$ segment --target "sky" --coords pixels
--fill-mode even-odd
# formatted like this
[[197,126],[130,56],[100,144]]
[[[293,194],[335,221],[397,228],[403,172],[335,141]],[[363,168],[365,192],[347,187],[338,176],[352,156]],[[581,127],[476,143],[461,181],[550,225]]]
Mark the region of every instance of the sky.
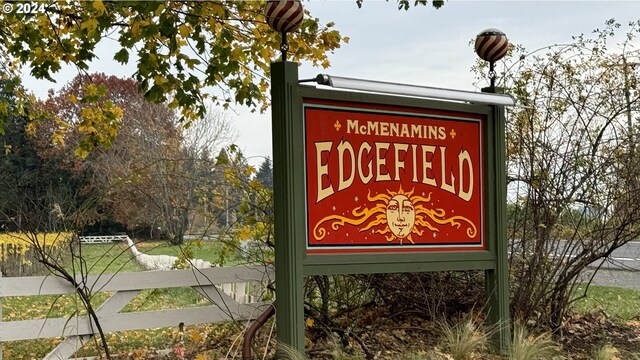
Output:
[[[594,29],[603,27],[606,20],[613,18],[624,24],[640,18],[640,1],[467,1],[450,0],[440,9],[420,6],[406,11],[397,9],[396,1],[364,0],[362,8],[357,7],[355,0],[304,1],[305,8],[325,23],[333,20],[341,34],[350,38],[350,42],[329,56],[332,66],[328,69],[314,68],[308,64],[301,64],[299,78],[309,78],[321,73],[339,76],[475,91],[473,75],[470,70],[477,58],[469,43],[484,28],[497,28],[504,32],[511,43],[520,44],[529,50],[534,50],[545,46],[570,42],[573,35],[588,34]],[[271,113],[254,114],[239,106],[228,115],[238,133],[236,143],[254,166],[271,154]],[[131,76],[134,71],[133,66],[123,66],[111,60],[115,46],[105,42],[98,51],[99,59],[91,64],[90,70],[120,76]],[[24,85],[39,97],[45,97],[49,88],[58,89],[77,74],[74,68],[65,68],[56,75],[57,83],[36,80],[28,76],[23,79]]]

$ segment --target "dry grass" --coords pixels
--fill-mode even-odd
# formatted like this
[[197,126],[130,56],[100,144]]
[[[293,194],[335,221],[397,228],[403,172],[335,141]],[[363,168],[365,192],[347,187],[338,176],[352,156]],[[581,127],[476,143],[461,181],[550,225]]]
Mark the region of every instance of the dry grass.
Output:
[[489,336],[483,327],[481,320],[470,315],[464,317],[457,322],[452,324],[446,320],[442,322],[441,329],[442,337],[440,343],[440,348],[455,360],[467,360],[472,359],[475,354],[487,350],[489,346]]
[[618,359],[617,354],[618,356],[619,351],[614,347],[608,344],[603,346],[595,348],[592,354],[593,360],[613,360]]
[[541,360],[560,359],[559,354],[559,346],[552,340],[551,335],[547,333],[543,333],[539,335],[533,335],[528,332],[524,326],[516,324],[513,330],[513,340],[508,352],[509,352],[509,360]]

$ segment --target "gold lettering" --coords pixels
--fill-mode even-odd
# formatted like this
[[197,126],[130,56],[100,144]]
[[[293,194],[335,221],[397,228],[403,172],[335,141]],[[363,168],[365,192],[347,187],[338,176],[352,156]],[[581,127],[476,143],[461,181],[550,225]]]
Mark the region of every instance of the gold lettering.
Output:
[[[434,153],[435,153],[436,147],[431,145],[422,145],[423,172],[422,183],[433,186],[437,186],[435,178],[429,177],[428,171],[432,169],[432,161]],[[431,154],[431,158],[427,158],[427,154]]]
[[390,128],[390,136],[396,136],[396,138],[399,134],[399,124],[397,123],[391,123],[389,124]]
[[[473,168],[472,161],[470,155],[467,150],[463,150],[458,156],[459,168],[459,192],[458,196],[465,201],[470,201],[473,195],[474,179]],[[463,167],[465,163],[469,172],[469,188],[466,190],[463,189],[464,179],[464,171]]]
[[445,127],[439,127],[438,130],[438,139],[443,140],[447,139],[446,138],[446,136]]
[[406,159],[406,154],[408,149],[408,145],[406,144],[400,144],[396,143],[395,145],[394,143],[395,157],[395,181],[399,181],[400,179],[400,169],[404,170],[405,166],[405,160],[400,160],[400,151],[403,151]]
[[440,145],[441,163],[441,188],[455,195],[455,189],[453,185],[455,181],[455,177],[451,171],[450,174],[450,183],[447,183],[446,174],[446,147]]
[[367,134],[370,135],[373,133],[373,134],[378,135],[378,132],[379,126],[378,122],[374,122],[368,121],[368,125]]
[[361,144],[361,145],[358,151],[358,174],[361,180],[364,184],[368,184],[372,180],[373,176],[372,169],[372,165],[373,159],[368,162],[368,175],[364,176],[362,165],[363,160],[364,156],[365,149],[368,155],[371,151],[372,147],[366,142]]
[[[383,136],[389,136],[389,123],[383,122],[381,123],[380,124],[380,135]],[[377,132],[376,135],[378,135]]]
[[409,129],[408,124],[402,124],[401,131],[401,132],[400,136],[405,137],[409,137]]
[[386,150],[385,155],[389,148],[390,143],[385,143],[375,142],[376,151],[376,171],[377,169],[376,176],[376,182],[381,181],[390,181],[391,179],[390,174],[389,176],[388,170],[384,175],[381,168],[386,167],[385,157],[381,157],[381,150]]
[[[355,154],[352,146],[349,142],[345,141],[341,141],[337,148],[338,150],[338,157],[339,165],[338,163],[339,173],[339,182],[338,191],[345,189],[352,185],[355,177]],[[345,164],[344,160],[345,150],[347,151],[350,157],[351,167],[351,172],[348,179],[345,180],[344,174]]]
[[412,123],[411,128],[411,136],[415,138],[422,138],[422,126],[420,125],[413,125]]
[[412,181],[414,182],[418,182],[417,175],[417,145],[413,144],[411,145],[412,151],[412,156],[413,164],[412,162],[413,168],[413,176]]
[[434,126],[428,126],[428,137],[429,139],[433,139],[437,138],[438,135],[437,134],[438,128]]
[[356,132],[354,133],[359,134],[358,129],[358,120],[353,120],[347,119],[347,133]]
[[316,203],[329,196],[333,194],[334,190],[329,179],[329,184],[327,188],[323,188],[322,183],[322,179],[325,175],[329,178],[328,171],[328,162],[322,165],[322,152],[330,152],[332,147],[332,142],[318,142],[320,143],[315,143],[316,151],[317,177],[317,198]]

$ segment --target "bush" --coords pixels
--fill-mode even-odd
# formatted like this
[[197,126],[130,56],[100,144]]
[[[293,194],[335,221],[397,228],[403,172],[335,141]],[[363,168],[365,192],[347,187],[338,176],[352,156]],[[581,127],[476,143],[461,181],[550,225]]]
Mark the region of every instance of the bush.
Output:
[[71,233],[44,233],[35,235],[22,233],[5,233],[0,235],[0,268],[3,276],[8,276],[12,277],[21,276],[43,275],[49,273],[44,266],[37,260],[44,254],[53,259],[60,260],[68,249],[67,245],[72,235]]

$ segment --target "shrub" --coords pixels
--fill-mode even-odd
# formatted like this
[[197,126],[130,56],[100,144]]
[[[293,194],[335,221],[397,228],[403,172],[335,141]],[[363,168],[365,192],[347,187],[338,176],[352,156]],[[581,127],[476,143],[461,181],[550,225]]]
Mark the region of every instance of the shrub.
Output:
[[43,233],[35,235],[22,233],[4,233],[0,235],[0,266],[3,276],[28,276],[46,273],[45,268],[37,259],[40,257],[39,251],[54,259],[60,259],[67,249],[66,245],[71,238],[72,233]]

